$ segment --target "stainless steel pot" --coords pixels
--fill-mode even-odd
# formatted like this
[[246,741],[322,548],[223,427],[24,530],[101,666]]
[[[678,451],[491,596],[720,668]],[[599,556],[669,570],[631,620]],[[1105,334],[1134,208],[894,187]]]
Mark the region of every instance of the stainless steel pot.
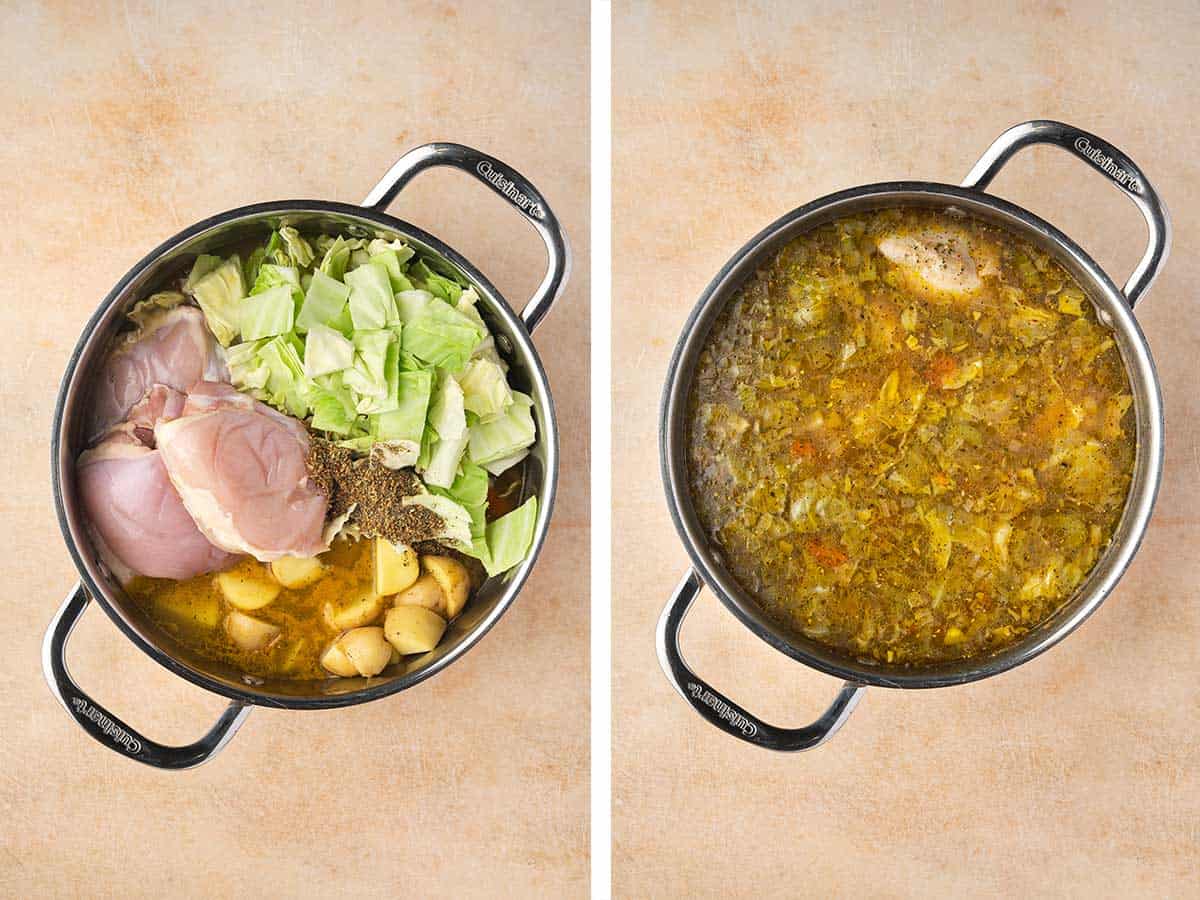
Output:
[[[233,736],[254,705],[293,709],[341,707],[379,699],[414,686],[450,665],[481,639],[512,603],[525,581],[543,543],[552,512],[558,467],[558,441],[553,403],[546,375],[530,336],[562,292],[571,267],[568,245],[558,220],[536,188],[511,167],[493,157],[458,144],[434,143],[413,149],[400,158],[359,206],[316,200],[292,200],[251,205],[219,214],[196,224],[161,244],[126,274],[102,302],[86,326],[68,364],[60,389],[51,438],[51,469],[56,507],[62,533],[81,577],[50,624],[43,645],[43,670],[53,693],[84,730],[100,742],[140,762],[162,768],[190,768],[211,759]],[[186,271],[197,254],[211,252],[250,237],[262,238],[284,223],[309,233],[332,229],[358,236],[402,237],[416,249],[444,260],[477,287],[481,297],[480,309],[510,366],[510,381],[533,398],[538,437],[527,463],[524,494],[539,496],[539,510],[532,546],[526,560],[510,574],[485,581],[462,615],[452,623],[438,648],[414,661],[394,665],[378,677],[318,681],[262,680],[197,655],[156,626],[105,571],[84,531],[84,513],[75,487],[75,460],[82,448],[83,422],[90,387],[109,344],[132,304],[166,281]],[[203,738],[185,746],[166,746],[143,736],[85,693],[70,676],[63,657],[70,633],[93,598],[134,644],[171,672],[233,701]],[[385,212],[390,203],[415,176],[438,165],[457,168],[485,183],[526,218],[545,242],[549,269],[519,316],[474,265],[437,238]]]
[[[658,623],[657,646],[661,665],[674,687],[705,719],[730,734],[761,747],[784,751],[808,750],[826,741],[845,722],[867,687],[930,688],[966,683],[998,674],[1032,659],[1071,633],[1102,603],[1129,565],[1149,520],[1161,476],[1163,419],[1159,384],[1149,348],[1132,311],[1167,259],[1171,230],[1166,208],[1139,168],[1114,146],[1078,128],[1045,120],[1022,123],[1004,132],[983,155],[960,186],[927,182],[892,182],[856,187],[823,197],[786,214],[754,237],[725,265],[704,292],[687,321],[669,367],[660,418],[661,465],[670,511],[693,565],[668,602]],[[702,529],[690,500],[685,455],[686,405],[698,356],[717,315],[746,279],[787,242],[806,231],[840,217],[876,208],[917,206],[957,210],[1011,230],[1047,252],[1071,272],[1096,306],[1100,320],[1111,328],[1125,364],[1134,394],[1137,446],[1133,477],[1125,509],[1112,543],[1074,596],[1052,617],[1020,641],[992,655],[917,669],[868,664],[812,641],[787,634],[770,622],[719,562]],[[1136,204],[1148,224],[1149,240],[1145,253],[1122,291],[1073,240],[1030,212],[984,192],[995,175],[1017,151],[1037,143],[1062,147],[1103,174]],[[721,693],[689,668],[679,650],[679,629],[689,609],[705,583],[746,627],[779,651],[819,671],[845,680],[833,704],[814,723],[798,728],[783,728],[768,724]]]

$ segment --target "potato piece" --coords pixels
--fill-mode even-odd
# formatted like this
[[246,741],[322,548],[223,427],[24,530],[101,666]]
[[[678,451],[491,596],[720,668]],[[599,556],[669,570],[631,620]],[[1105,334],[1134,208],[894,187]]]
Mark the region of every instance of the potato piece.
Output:
[[272,642],[281,632],[280,627],[234,610],[225,617],[225,629],[231,640],[241,649],[247,651],[261,650]]
[[324,577],[327,571],[323,563],[315,558],[304,558],[285,556],[271,563],[271,573],[280,584],[289,589],[302,589],[310,586]]
[[255,611],[273,602],[280,592],[281,586],[267,576],[260,564],[253,560],[246,560],[230,570],[217,575],[216,580],[226,600],[237,609],[244,611]]
[[374,542],[374,578],[375,592],[380,595],[391,595],[406,590],[415,582],[420,574],[420,569],[417,555],[411,548],[405,547],[399,548],[383,538],[377,538]]
[[393,648],[385,638],[384,631],[382,627],[364,627],[354,629],[343,635],[339,640],[343,653],[352,663],[360,675],[371,676],[378,674],[391,662]]
[[393,606],[413,606],[426,608],[446,618],[447,609],[446,596],[439,583],[430,572],[422,575],[406,590],[395,596],[393,600]]
[[352,662],[345,654],[339,642],[335,640],[326,650],[321,657],[320,662],[325,669],[335,675],[346,677],[355,677],[358,673]]
[[344,677],[359,675],[368,677],[378,674],[391,662],[392,648],[385,639],[383,629],[379,627],[361,627],[345,632],[326,650],[320,661],[327,670]]
[[470,592],[470,578],[465,566],[451,557],[437,556],[424,556],[422,562],[428,574],[432,575],[445,594],[445,615],[448,620],[456,617],[464,607]]
[[185,592],[181,597],[177,591],[157,598],[155,604],[157,611],[182,625],[196,628],[211,629],[216,628],[220,620],[220,605],[216,597],[212,596],[189,597]]
[[384,632],[387,639],[398,652],[403,655],[428,652],[436,647],[444,633],[447,625],[446,621],[436,613],[423,607],[410,605],[396,606],[388,612],[385,619]]
[[326,603],[324,609],[324,618],[331,628],[342,631],[369,625],[383,612],[384,602],[382,598],[370,590],[364,590],[345,604]]

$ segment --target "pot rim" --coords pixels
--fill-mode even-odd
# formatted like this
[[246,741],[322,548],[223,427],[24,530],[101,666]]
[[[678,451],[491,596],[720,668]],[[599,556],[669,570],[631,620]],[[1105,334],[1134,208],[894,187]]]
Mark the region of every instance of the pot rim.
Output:
[[[355,705],[395,694],[434,676],[474,647],[511,605],[527,579],[544,544],[555,500],[558,471],[558,431],[554,404],[545,369],[525,323],[491,282],[459,252],[428,232],[375,206],[314,199],[266,201],[237,207],[202,219],[159,244],[128,270],[110,290],[87,321],[70,356],[61,380],[52,421],[51,450],[51,480],[56,514],[65,543],[87,593],[94,598],[120,631],[137,647],[169,671],[206,690],[244,704],[287,709],[324,709]],[[545,450],[545,475],[538,495],[538,516],[530,549],[523,562],[510,576],[495,606],[453,650],[415,671],[344,693],[303,696],[260,690],[249,684],[244,688],[234,687],[190,666],[146,640],[124,616],[80,550],[65,508],[63,481],[65,413],[69,402],[81,402],[83,392],[75,384],[80,359],[91,344],[95,331],[133,284],[168,253],[212,230],[240,221],[313,213],[357,219],[423,243],[462,270],[488,303],[488,311],[501,319],[530,361],[529,375],[542,399],[538,441]]]
[[[1075,630],[1098,608],[1126,571],[1144,536],[1161,479],[1163,452],[1163,415],[1160,387],[1149,346],[1126,298],[1112,280],[1076,242],[1045,220],[1022,207],[979,189],[929,181],[892,181],[857,186],[820,197],[781,216],[749,240],[724,265],[701,294],[686,321],[670,361],[660,407],[659,430],[660,468],[672,520],[696,572],[722,603],[747,628],[776,650],[818,671],[860,685],[912,689],[942,687],[973,682],[1012,669],[1045,652]],[[1023,639],[992,654],[918,669],[868,665],[814,641],[791,637],[765,619],[750,596],[714,557],[693,509],[682,455],[687,395],[697,355],[715,316],[750,273],[785,241],[844,214],[867,209],[924,205],[958,206],[969,215],[980,213],[1004,221],[1012,231],[1044,246],[1049,245],[1082,283],[1090,299],[1100,295],[1106,302],[1099,314],[1120,339],[1122,358],[1134,393],[1138,432],[1134,472],[1122,517],[1111,543],[1070,600]]]

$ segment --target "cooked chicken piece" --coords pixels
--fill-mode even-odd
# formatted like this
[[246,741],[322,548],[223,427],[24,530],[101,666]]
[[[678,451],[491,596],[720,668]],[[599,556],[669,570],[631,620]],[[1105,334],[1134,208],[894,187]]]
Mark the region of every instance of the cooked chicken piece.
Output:
[[227,380],[228,374],[221,351],[206,326],[200,309],[188,306],[177,306],[170,309],[159,309],[147,315],[138,329],[123,337],[106,362],[95,387],[91,403],[91,414],[86,427],[86,440],[90,443],[96,441],[115,425],[123,421],[134,406],[145,397],[155,384],[185,392],[200,380]]
[[77,484],[101,556],[113,574],[125,583],[132,573],[161,578],[184,579],[227,567],[235,557],[211,544],[198,529],[169,480],[159,453],[143,445],[131,429],[116,429],[99,446],[82,454],[77,465]]
[[930,291],[953,297],[964,297],[978,292],[982,286],[982,278],[999,272],[999,258],[995,247],[963,230],[926,228],[912,233],[894,233],[885,236],[878,241],[878,249],[883,256],[904,270],[914,288],[925,288]]
[[224,384],[203,382],[193,387],[180,418],[157,424],[154,434],[168,474],[200,530],[217,546],[268,562],[287,556],[312,557],[329,548],[325,525],[327,499],[309,478],[306,462],[310,439],[304,426]]

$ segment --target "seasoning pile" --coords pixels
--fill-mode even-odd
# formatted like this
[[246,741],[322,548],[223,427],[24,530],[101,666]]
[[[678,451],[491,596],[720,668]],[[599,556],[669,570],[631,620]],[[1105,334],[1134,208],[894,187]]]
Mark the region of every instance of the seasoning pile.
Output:
[[404,503],[404,498],[421,495],[423,491],[420,481],[411,469],[390,469],[371,457],[357,458],[353,451],[313,435],[307,460],[308,469],[315,484],[329,499],[329,519],[347,516],[346,523],[355,526],[363,537],[381,537],[393,543],[411,546],[423,542],[435,541],[444,533],[445,523],[434,511],[424,506]]

